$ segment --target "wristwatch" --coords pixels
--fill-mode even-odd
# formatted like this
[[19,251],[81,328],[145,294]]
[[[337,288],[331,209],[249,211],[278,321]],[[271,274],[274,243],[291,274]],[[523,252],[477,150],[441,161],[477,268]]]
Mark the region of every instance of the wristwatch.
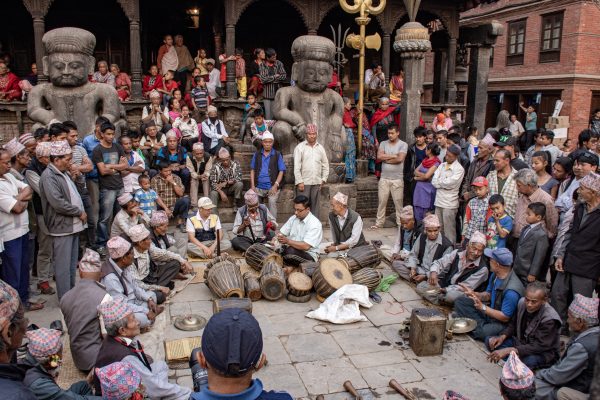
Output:
[[487,307],[484,303],[484,305],[482,305],[482,311],[485,313],[487,309]]

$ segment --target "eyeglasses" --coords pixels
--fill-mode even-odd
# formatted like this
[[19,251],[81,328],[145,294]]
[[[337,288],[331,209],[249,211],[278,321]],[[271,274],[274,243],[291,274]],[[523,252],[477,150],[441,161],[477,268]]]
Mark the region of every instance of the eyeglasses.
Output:
[[300,213],[305,211],[309,208],[305,208],[301,209],[295,208],[295,212],[298,213]]

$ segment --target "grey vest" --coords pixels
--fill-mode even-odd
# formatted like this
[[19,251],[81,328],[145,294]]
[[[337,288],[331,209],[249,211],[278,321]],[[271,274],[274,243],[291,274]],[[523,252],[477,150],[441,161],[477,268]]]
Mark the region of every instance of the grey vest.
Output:
[[[334,245],[338,245],[343,242],[347,241],[352,235],[352,229],[359,217],[359,214],[352,210],[348,208],[348,216],[345,221],[344,226],[340,229],[338,220],[336,215],[332,212],[329,213],[329,220],[331,228],[335,236],[332,238]],[[359,240],[355,247],[363,246],[367,243],[362,232],[361,232]]]
[[588,354],[588,361],[585,369],[581,373],[580,375],[564,385],[565,386],[587,394],[590,390],[591,383],[594,375],[594,368],[596,356],[596,352],[598,351],[598,344],[600,333],[600,328],[596,326],[585,331],[572,339],[567,345],[563,357],[567,354],[569,347],[575,343],[581,344],[585,349]]
[[[496,295],[495,302],[492,306],[493,309],[498,310],[502,310],[502,305],[504,294],[507,290],[513,290],[519,294],[521,298],[524,293],[524,287],[516,273],[511,268],[511,271],[500,287],[496,289]],[[495,275],[494,276],[494,280],[499,278]],[[494,284],[492,284],[492,289],[493,291]]]

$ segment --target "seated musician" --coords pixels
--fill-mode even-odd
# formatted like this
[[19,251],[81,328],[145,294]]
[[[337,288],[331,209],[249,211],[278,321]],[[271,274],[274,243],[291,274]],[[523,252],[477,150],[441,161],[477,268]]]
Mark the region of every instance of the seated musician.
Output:
[[417,239],[423,232],[423,225],[422,221],[416,221],[414,214],[413,208],[410,204],[402,208],[400,216],[400,225],[395,243],[392,249],[392,260],[406,260]]
[[[220,251],[228,250],[231,246],[230,241],[224,238],[224,235],[218,215],[212,214],[212,210],[216,207],[208,197],[201,197],[198,202],[198,211],[196,215],[188,219],[186,225],[189,240],[188,247],[188,252],[197,257],[210,259],[217,256],[217,244],[220,240]],[[220,236],[217,241],[217,234]]]
[[[448,304],[453,304],[456,299],[464,295],[463,285],[476,291],[484,289],[488,278],[488,272],[487,263],[484,257],[482,257],[486,242],[486,237],[481,232],[477,231],[472,234],[467,247],[464,251],[454,250],[432,263],[428,281],[423,281],[417,286],[416,291],[427,300],[435,304],[442,302]],[[433,287],[441,288],[439,293],[432,293],[428,291]]]
[[441,234],[440,229],[441,225],[437,216],[432,214],[425,217],[423,221],[424,225],[424,233],[419,236],[414,244],[406,261],[398,259],[393,261],[392,267],[399,276],[408,281],[412,281],[418,283],[426,280],[429,276],[430,269],[433,262],[450,253],[453,249],[452,243],[445,237]]
[[310,202],[307,196],[299,195],[294,198],[294,206],[295,214],[286,222],[277,235],[276,240],[283,245],[282,252],[284,263],[293,266],[299,266],[302,262],[318,260],[318,247],[322,240],[322,225],[318,218],[311,213]]
[[348,208],[348,196],[338,191],[331,200],[331,206],[332,210],[329,214],[329,219],[331,232],[332,242],[329,246],[325,247],[325,253],[330,257],[335,258],[340,256],[351,248],[362,246],[367,243],[362,232],[363,224],[361,216],[355,211]]
[[231,242],[233,249],[244,252],[253,244],[258,243],[264,243],[270,240],[274,235],[274,231],[278,225],[268,208],[264,205],[259,203],[259,198],[256,192],[250,189],[244,195],[245,205],[238,209],[233,226],[232,231],[236,236]]

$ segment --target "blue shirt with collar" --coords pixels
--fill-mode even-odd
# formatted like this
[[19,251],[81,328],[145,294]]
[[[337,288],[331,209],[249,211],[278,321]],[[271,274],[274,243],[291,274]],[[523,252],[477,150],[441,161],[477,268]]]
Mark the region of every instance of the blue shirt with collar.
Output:
[[[275,155],[275,150],[276,149],[272,148],[268,156],[265,157],[263,152],[261,171],[257,179],[257,188],[265,190],[270,190],[272,186],[270,177],[269,172],[269,168],[271,157]],[[280,152],[277,162],[279,171],[286,171],[286,167]],[[256,152],[253,156],[251,163],[251,169],[255,169],[256,159]]]
[[[86,151],[89,159],[92,160],[92,153],[94,149],[101,141],[97,138],[94,132],[86,136],[83,140],[81,145]],[[98,172],[96,164],[93,163],[93,167],[92,171],[91,171],[86,174],[86,179],[91,179],[98,180]]]
[[292,400],[291,395],[286,392],[267,391],[263,390],[263,383],[258,379],[253,379],[252,384],[249,388],[239,393],[233,394],[224,394],[216,393],[208,389],[203,389],[199,392],[192,393],[191,399],[196,400]]

